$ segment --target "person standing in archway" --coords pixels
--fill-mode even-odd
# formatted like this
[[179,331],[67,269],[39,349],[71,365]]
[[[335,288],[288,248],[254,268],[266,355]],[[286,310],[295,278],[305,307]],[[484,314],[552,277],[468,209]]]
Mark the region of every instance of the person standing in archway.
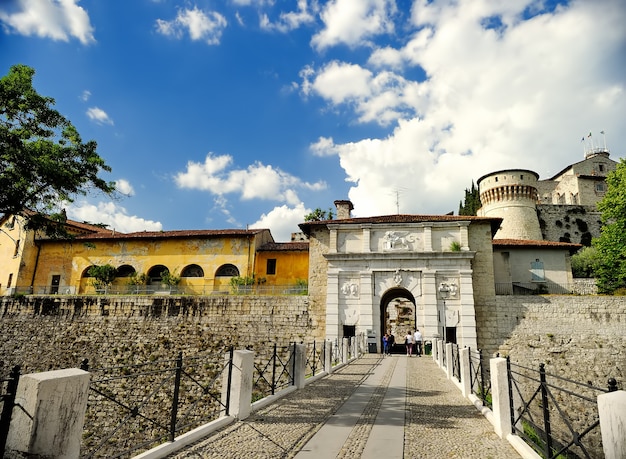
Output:
[[423,339],[422,334],[419,330],[417,328],[414,334],[415,348],[416,355],[421,358],[422,352],[422,345]]
[[405,339],[406,355],[410,357],[412,355],[414,336],[410,329],[405,337]]

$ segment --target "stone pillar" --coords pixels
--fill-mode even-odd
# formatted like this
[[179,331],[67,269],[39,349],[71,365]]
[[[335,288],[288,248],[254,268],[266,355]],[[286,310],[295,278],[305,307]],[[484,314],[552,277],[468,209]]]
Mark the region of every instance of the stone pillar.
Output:
[[460,368],[461,384],[462,394],[467,399],[472,392],[471,383],[470,354],[470,348],[463,348],[459,349],[460,355]]
[[333,348],[332,341],[328,340],[327,339],[324,343],[325,348],[324,351],[324,370],[327,374],[331,374],[333,366],[332,365],[332,356]]
[[492,400],[492,410],[494,418],[494,431],[502,438],[506,438],[512,431],[512,426],[510,413],[509,390],[509,385],[506,362],[506,358],[492,358],[490,362],[491,388]]
[[437,339],[437,363],[440,368],[442,368],[443,364],[443,354],[445,351],[445,343],[441,340]]
[[368,225],[363,227],[363,238],[362,251],[363,253],[367,253],[371,252],[371,225]]
[[453,377],[453,364],[454,366],[453,358],[452,343],[446,343],[445,345],[446,359],[446,370],[448,379],[452,379]]
[[432,244],[432,227],[430,226],[425,226],[423,231],[424,237],[424,249],[423,247],[424,252],[431,252],[433,251]]
[[295,356],[292,358],[295,358],[295,374],[293,375],[294,383],[297,389],[301,389],[305,387],[306,360],[306,344],[295,344]]
[[342,335],[339,317],[339,274],[337,270],[333,269],[328,271],[327,276],[326,316],[326,339],[336,339]]
[[601,432],[604,453],[606,459],[621,459],[626,457],[626,391],[616,391],[599,395],[597,399]]
[[87,406],[90,376],[88,372],[78,369],[65,369],[26,375],[20,378],[15,400],[22,408],[14,408],[6,446],[6,450],[19,452],[30,457],[79,458],[85,413]]
[[[233,354],[232,375],[230,389],[228,386],[228,371],[223,372],[222,387],[222,403],[226,403],[227,390],[230,390],[230,396],[229,415],[240,419],[244,419],[248,417],[251,411],[254,362],[254,352],[246,350],[236,350]],[[224,362],[228,362],[231,353],[226,353]]]
[[342,359],[342,363],[347,363],[349,359],[349,339],[347,338],[343,338],[342,341],[343,350]]

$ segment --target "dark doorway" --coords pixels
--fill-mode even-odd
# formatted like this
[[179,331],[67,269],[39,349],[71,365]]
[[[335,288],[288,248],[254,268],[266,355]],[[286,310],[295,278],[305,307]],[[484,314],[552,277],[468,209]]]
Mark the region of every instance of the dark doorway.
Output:
[[455,344],[457,344],[457,338],[456,327],[446,327],[446,338],[447,342]]
[[343,325],[343,337],[354,337],[355,335],[356,327],[353,325]]
[[50,291],[51,294],[58,294],[60,282],[60,275],[53,275],[52,277]]

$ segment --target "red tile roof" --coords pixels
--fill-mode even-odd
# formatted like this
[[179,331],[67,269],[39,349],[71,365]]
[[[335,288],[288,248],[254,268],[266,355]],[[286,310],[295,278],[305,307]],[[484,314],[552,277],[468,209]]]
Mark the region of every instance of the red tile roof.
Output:
[[153,239],[176,238],[203,238],[226,237],[232,237],[253,236],[265,231],[270,231],[266,229],[222,229],[218,230],[184,230],[162,231],[147,231],[128,233],[111,232],[109,233],[97,233],[78,236],[77,239],[113,239],[117,240],[130,239]]
[[495,239],[491,242],[494,247],[498,247],[543,248],[565,249],[571,252],[575,252],[581,248],[583,244],[577,244],[573,243],[538,240],[528,240],[506,239]]

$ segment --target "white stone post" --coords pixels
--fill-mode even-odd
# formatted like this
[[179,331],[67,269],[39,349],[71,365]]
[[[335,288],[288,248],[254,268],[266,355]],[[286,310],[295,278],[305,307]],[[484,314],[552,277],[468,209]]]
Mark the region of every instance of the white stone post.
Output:
[[446,361],[446,370],[448,379],[452,379],[453,377],[453,368],[454,364],[453,359],[452,343],[446,343],[445,345]]
[[494,431],[502,438],[506,438],[512,431],[510,411],[509,383],[507,369],[507,363],[505,358],[492,358],[490,362],[491,388],[492,402],[492,410],[494,418]]
[[88,397],[90,376],[88,372],[78,369],[59,370],[25,375],[20,378],[15,401],[21,408],[14,408],[6,445],[7,450],[23,453],[29,457],[75,458],[79,456]]
[[616,391],[599,395],[597,398],[601,433],[604,453],[606,459],[621,459],[626,457],[626,391]]
[[294,384],[297,389],[301,389],[305,387],[306,360],[306,344],[295,344],[295,356],[291,357],[295,359],[295,374],[291,376],[293,376]]
[[342,356],[342,363],[344,363],[344,364],[348,362],[349,348],[349,342],[348,338],[343,338],[342,341],[342,346],[343,351]]
[[324,370],[327,374],[331,374],[332,372],[332,360],[333,346],[332,341],[328,340],[327,339],[324,343],[325,348],[324,349]]
[[[254,352],[247,350],[237,350],[233,352],[232,373],[230,387],[228,387],[228,369],[224,373],[222,379],[222,403],[226,404],[226,398],[229,390],[230,395],[229,406],[229,415],[240,419],[244,419],[248,417],[251,411],[254,361]],[[226,353],[225,360],[227,363],[230,358],[230,353]]]
[[443,341],[444,340],[437,340],[437,363],[440,368],[442,368],[443,364],[443,353],[445,350],[445,345]]
[[470,348],[463,348],[459,350],[460,354],[460,368],[461,384],[462,394],[467,399],[472,392],[471,381],[471,377]]

